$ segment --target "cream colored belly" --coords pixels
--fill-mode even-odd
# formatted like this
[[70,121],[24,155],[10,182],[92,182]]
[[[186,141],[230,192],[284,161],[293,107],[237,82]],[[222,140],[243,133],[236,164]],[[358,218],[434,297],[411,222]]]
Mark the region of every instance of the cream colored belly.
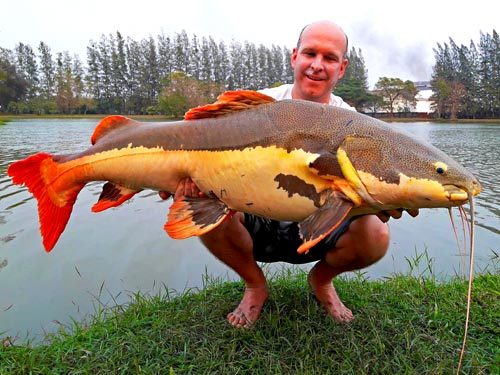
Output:
[[263,148],[259,147],[254,149],[247,149],[242,151],[200,152],[199,161],[191,176],[200,189],[206,193],[212,192],[229,206],[233,210],[251,213],[280,220],[300,221],[318,209],[310,198],[302,196],[297,193],[291,194],[280,185],[276,178],[279,174],[296,176],[306,183],[314,186],[318,194],[329,187],[329,181],[322,179],[312,172],[308,166],[318,155],[309,154],[301,150],[296,150],[288,153],[284,150],[274,147]]
[[306,184],[313,186],[315,191],[319,193],[330,187],[331,182],[316,175],[307,165],[319,156],[300,150],[295,150],[289,153],[282,149],[274,147],[260,147],[231,151],[170,151],[159,148],[130,147],[125,149],[107,151],[72,161],[60,167],[66,171],[73,169],[84,181],[99,180],[107,180],[134,189],[150,189],[174,192],[180,179],[186,177],[191,177],[201,190],[207,194],[212,192],[232,209],[281,220],[299,221],[308,216],[318,208],[310,198],[296,193],[291,194],[280,185],[276,178],[279,174],[298,177]]

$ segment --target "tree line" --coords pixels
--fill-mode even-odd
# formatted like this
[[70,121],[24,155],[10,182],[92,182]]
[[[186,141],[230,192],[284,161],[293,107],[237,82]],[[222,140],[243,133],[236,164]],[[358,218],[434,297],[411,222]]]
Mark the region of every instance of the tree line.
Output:
[[16,113],[113,113],[136,114],[163,113],[176,115],[182,111],[181,107],[211,102],[223,91],[241,89],[257,89],[292,81],[293,74],[289,64],[291,53],[288,49],[274,45],[270,48],[246,42],[242,43],[234,40],[228,45],[223,41],[216,42],[212,37],[191,37],[183,30],[172,37],[163,35],[138,41],[123,37],[119,31],[114,35],[103,35],[99,41],[91,41],[87,48],[87,58],[85,67],[79,57],[66,51],[52,56],[49,46],[42,41],[35,51],[30,45],[19,43],[13,51],[0,47],[0,110]]
[[[259,89],[293,82],[293,72],[290,65],[291,49],[274,45],[270,47],[233,40],[229,43],[195,35],[189,36],[185,30],[170,37],[163,34],[138,41],[123,37],[120,32],[103,36],[96,41],[91,40],[87,48],[86,65],[77,56],[65,51],[53,55],[49,46],[42,41],[34,50],[30,45],[19,43],[11,50],[0,47],[0,112],[47,114],[57,113],[66,114],[111,113],[132,114],[160,114],[179,117],[189,108],[214,101],[222,91],[242,89]],[[499,117],[499,61],[498,34],[493,30],[493,35],[482,34],[478,49],[471,41],[471,48],[459,47],[450,39],[450,45],[438,46],[435,50],[436,60],[431,83],[435,93],[436,113],[438,117]],[[368,73],[361,50],[353,47],[348,53],[349,64],[346,73],[334,92],[360,111],[373,112],[383,111],[392,114],[395,110],[409,112],[415,101],[416,88],[411,81],[385,77],[379,78],[372,92],[368,87]]]
[[433,70],[431,84],[434,94],[432,98],[435,104],[435,113],[437,117],[454,119],[461,118],[500,118],[500,41],[498,33],[494,29],[492,34],[481,32],[478,46],[472,40],[469,47],[462,45],[458,46],[451,37],[448,43],[438,44],[434,51],[436,60]]

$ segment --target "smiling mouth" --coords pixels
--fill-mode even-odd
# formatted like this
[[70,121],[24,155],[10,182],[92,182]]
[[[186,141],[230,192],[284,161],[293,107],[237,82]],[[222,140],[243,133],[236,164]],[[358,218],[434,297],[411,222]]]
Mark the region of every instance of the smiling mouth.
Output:
[[307,75],[307,78],[313,81],[319,82],[320,81],[324,81],[324,78],[316,77],[309,75]]

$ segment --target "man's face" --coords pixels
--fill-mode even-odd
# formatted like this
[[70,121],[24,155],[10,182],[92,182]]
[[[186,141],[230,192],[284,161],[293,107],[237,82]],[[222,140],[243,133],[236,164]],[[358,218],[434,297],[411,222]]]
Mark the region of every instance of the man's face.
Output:
[[301,99],[325,103],[329,103],[330,98],[330,94],[338,81],[343,75],[348,62],[344,57],[346,45],[346,39],[344,34],[341,30],[330,25],[320,25],[311,25],[303,31],[299,48],[294,48],[292,55],[291,64],[294,71],[294,87],[292,93],[294,99]]

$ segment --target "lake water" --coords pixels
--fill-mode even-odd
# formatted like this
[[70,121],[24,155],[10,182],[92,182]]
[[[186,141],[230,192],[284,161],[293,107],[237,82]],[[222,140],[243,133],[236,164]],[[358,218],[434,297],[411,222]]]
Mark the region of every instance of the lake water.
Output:
[[[44,332],[53,332],[62,324],[68,324],[72,319],[81,320],[101,307],[126,303],[134,292],[153,293],[166,289],[179,292],[202,287],[207,275],[225,280],[237,280],[236,276],[206,251],[196,238],[179,241],[170,239],[163,230],[171,201],[161,201],[156,192],[143,192],[122,206],[96,214],[89,212],[100,193],[102,183],[92,183],[82,190],[75,205],[70,221],[54,250],[48,254],[42,248],[36,204],[26,189],[13,185],[6,173],[7,166],[13,162],[40,151],[59,154],[81,151],[89,146],[89,139],[98,120],[21,120],[0,127],[0,336],[18,336],[22,340],[28,336],[34,340],[40,339]],[[499,186],[500,166],[500,126],[493,124],[453,124],[410,123],[393,125],[402,127],[436,145],[473,171],[483,184],[484,191],[476,198],[476,272],[498,272],[500,248],[500,190]],[[429,209],[421,211],[417,219],[406,216],[399,220],[391,220],[391,246],[385,259],[362,272],[370,279],[389,277],[395,273],[427,274],[431,272],[439,278],[465,273],[469,258],[459,253],[447,210]],[[271,274],[285,265],[279,264],[265,268]],[[423,259],[418,268],[413,265],[420,255]]]

